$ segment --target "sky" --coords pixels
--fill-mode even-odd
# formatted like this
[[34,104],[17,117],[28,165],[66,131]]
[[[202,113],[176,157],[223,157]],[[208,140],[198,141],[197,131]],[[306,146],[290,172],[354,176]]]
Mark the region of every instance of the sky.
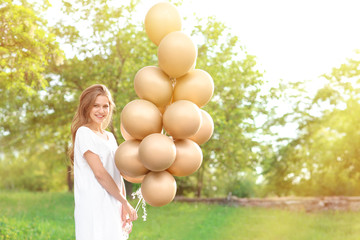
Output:
[[[233,34],[239,36],[241,43],[246,49],[248,53],[256,56],[259,69],[265,71],[264,77],[270,81],[295,81],[310,80],[314,81],[314,85],[321,84],[319,78],[322,74],[331,72],[332,68],[346,62],[346,58],[353,58],[355,49],[360,49],[360,1],[355,0],[226,0],[183,0],[183,6],[177,8],[181,16],[189,16],[194,12],[201,17],[215,15],[217,19],[225,23],[231,30]],[[154,0],[144,0],[139,14],[145,16],[150,7],[159,2]]]

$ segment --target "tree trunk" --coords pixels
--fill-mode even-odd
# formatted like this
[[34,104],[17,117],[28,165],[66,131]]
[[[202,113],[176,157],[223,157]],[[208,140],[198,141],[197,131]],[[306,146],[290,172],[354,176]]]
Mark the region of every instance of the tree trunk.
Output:
[[196,197],[199,198],[201,197],[201,194],[203,186],[204,169],[204,166],[200,168],[197,173],[197,182],[196,193]]
[[133,183],[129,182],[124,179],[125,185],[125,187],[127,199],[130,199],[131,197],[132,192],[133,194],[132,186],[133,188]]
[[68,191],[71,192],[73,191],[73,187],[74,183],[73,184],[72,170],[72,166],[68,165],[67,168],[67,179]]
[[71,192],[73,191],[73,184],[74,186],[73,178],[72,169],[73,171],[72,164],[73,166],[72,160],[71,162],[68,155],[69,149],[68,145],[69,144],[65,143],[65,155],[68,163],[67,168],[67,179],[68,191]]

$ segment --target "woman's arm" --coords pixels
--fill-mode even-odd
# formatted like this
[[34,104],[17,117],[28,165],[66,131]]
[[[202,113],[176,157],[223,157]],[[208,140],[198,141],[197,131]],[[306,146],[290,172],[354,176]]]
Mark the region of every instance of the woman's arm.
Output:
[[137,220],[137,216],[136,212],[131,206],[128,202],[123,194],[121,194],[120,190],[111,176],[103,166],[100,159],[98,155],[90,151],[88,151],[84,153],[84,157],[87,161],[94,174],[95,177],[102,187],[110,194],[121,203],[126,211],[129,215],[131,221]]

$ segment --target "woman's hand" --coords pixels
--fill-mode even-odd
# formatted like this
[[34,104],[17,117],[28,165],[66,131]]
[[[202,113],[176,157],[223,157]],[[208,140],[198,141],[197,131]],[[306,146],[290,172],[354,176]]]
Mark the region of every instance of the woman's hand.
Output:
[[128,223],[129,226],[127,231],[130,235],[130,233],[132,230],[132,221],[135,221],[137,218],[138,217],[136,212],[134,208],[126,201],[126,203],[122,204],[122,214],[123,228],[125,228]]
[[132,207],[128,201],[125,201],[127,202],[122,205],[123,210],[122,208],[122,216],[123,220],[127,220],[126,218],[126,214],[127,216],[128,214],[130,222],[131,221],[135,221],[138,218],[137,213],[133,207]]

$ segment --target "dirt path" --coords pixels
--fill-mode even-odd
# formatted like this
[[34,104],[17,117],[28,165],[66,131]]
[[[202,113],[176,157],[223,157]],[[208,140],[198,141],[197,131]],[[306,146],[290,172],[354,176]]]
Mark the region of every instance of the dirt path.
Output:
[[342,211],[360,211],[360,197],[347,197],[343,196],[325,197],[289,197],[267,198],[239,198],[232,196],[225,198],[196,198],[176,197],[173,201],[186,202],[193,202],[212,203],[230,205],[234,206],[253,207],[276,208],[292,210],[299,211],[304,211],[308,212],[329,210]]

